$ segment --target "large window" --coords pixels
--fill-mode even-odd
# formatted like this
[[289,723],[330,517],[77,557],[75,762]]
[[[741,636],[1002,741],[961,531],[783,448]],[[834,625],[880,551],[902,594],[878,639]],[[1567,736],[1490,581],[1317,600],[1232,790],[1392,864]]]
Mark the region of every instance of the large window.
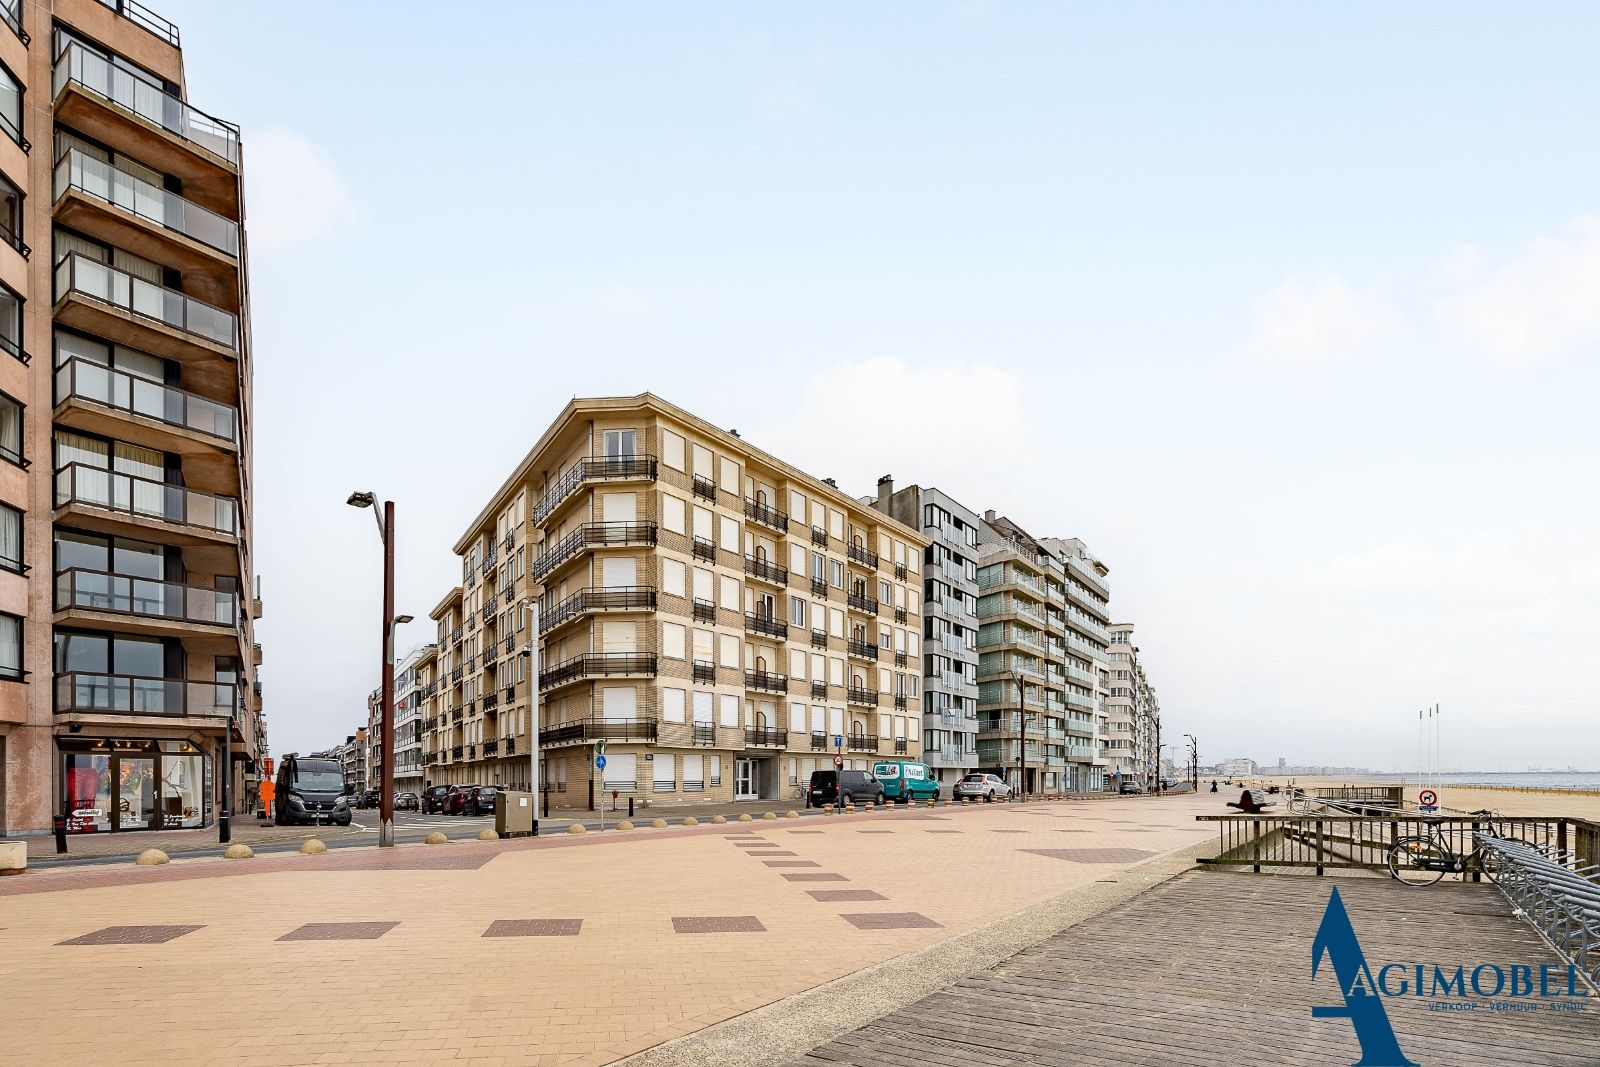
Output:
[[23,677],[22,664],[22,619],[13,615],[0,613],[0,678],[19,680]]
[[0,238],[26,257],[31,251],[22,239],[22,193],[9,179],[0,174]]
[[27,143],[22,130],[22,86],[8,69],[0,66],[0,128],[17,143],[27,149]]
[[24,465],[22,453],[22,406],[12,398],[4,394],[0,394],[0,457],[17,465]]
[[30,361],[22,345],[22,299],[6,286],[0,283],[0,348],[25,364]]
[[22,512],[9,505],[0,503],[0,567],[20,573],[24,570],[22,528]]

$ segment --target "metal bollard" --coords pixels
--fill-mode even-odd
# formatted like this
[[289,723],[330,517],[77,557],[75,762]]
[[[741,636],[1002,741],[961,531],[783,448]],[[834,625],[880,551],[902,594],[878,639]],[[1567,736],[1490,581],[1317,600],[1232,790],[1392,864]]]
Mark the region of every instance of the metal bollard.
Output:
[[64,854],[68,852],[66,835],[67,819],[65,815],[55,815],[52,819],[53,830],[57,854]]
[[627,815],[630,820],[634,817],[634,811],[635,799],[631,795],[628,799]]

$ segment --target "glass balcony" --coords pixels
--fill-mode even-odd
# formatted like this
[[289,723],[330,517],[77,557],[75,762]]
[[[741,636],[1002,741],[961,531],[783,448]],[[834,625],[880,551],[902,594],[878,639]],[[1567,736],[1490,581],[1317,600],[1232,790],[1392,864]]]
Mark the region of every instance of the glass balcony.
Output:
[[90,197],[123,209],[158,226],[184,235],[236,258],[239,250],[239,231],[236,223],[132,174],[70,148],[56,164],[53,195],[57,201],[71,188]]
[[233,627],[239,621],[237,593],[188,586],[182,583],[141,578],[73,567],[56,575],[55,606],[56,611],[75,609],[112,612],[149,618]]
[[233,536],[238,534],[238,500],[72,462],[55,472],[55,506],[84,505]]
[[237,167],[240,160],[240,139],[237,127],[193,108],[180,98],[169,93],[153,78],[117,64],[74,43],[67,46],[55,62],[52,91],[57,98],[68,83],[74,83],[130,114],[161,128]]
[[231,313],[91,259],[79,253],[72,253],[60,259],[55,269],[56,299],[73,293],[106,303],[139,316],[237,351],[237,320]]
[[71,672],[56,676],[56,712],[102,712],[147,715],[228,717],[237,707],[236,685],[231,684],[196,682],[183,679],[157,678]]
[[218,438],[237,444],[237,414],[235,409],[160,383],[137,377],[76,357],[58,367],[55,374],[55,397],[58,404],[70,398],[84,400]]

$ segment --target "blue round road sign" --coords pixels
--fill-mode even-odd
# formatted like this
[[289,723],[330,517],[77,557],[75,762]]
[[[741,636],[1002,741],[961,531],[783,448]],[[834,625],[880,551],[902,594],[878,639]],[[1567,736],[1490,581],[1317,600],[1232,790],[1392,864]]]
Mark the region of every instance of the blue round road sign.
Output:
[[606,767],[607,759],[605,755],[600,755],[595,758],[595,764],[596,768],[602,770]]

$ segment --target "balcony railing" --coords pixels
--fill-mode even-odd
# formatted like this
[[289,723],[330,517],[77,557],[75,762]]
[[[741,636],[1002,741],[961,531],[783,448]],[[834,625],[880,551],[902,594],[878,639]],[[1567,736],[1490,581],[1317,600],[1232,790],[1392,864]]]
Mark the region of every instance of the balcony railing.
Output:
[[4,22],[14,33],[25,46],[31,44],[31,37],[23,27],[21,21],[22,0],[0,0],[0,22]]
[[908,697],[904,694],[896,694],[894,697],[894,707],[897,709],[906,709],[908,706]]
[[136,0],[98,0],[104,6],[117,12],[125,18],[175,47],[180,46],[179,33],[177,26],[161,16],[156,14]]
[[599,457],[582,460],[560,477],[533,508],[533,520],[535,524],[541,523],[584,482],[594,480],[616,480],[655,479],[657,471],[657,461],[653,455],[619,457]]
[[692,744],[714,745],[716,741],[716,727],[712,722],[696,722],[692,723]]
[[598,676],[627,675],[655,675],[657,667],[656,655],[622,652],[599,652],[582,654],[541,671],[539,680],[540,688],[544,689],[575,680]]
[[785,622],[772,616],[759,613],[745,612],[745,628],[746,632],[782,639],[787,638],[789,628]]
[[908,573],[906,564],[900,563],[894,564],[894,574],[897,580],[906,580]]
[[744,512],[747,518],[773,528],[780,531],[787,532],[789,521],[788,515],[766,504],[747,498],[744,502]]
[[232,256],[238,256],[239,244],[238,225],[225,217],[195,204],[140,177],[70,148],[56,164],[54,176],[54,196],[57,201],[70,189],[75,189],[94,199],[116,206],[165,229],[178,233]]
[[826,548],[829,543],[829,536],[826,530],[820,527],[812,526],[810,531],[811,535],[811,543],[815,546]]
[[483,742],[482,748],[484,756],[488,757],[498,755],[499,744],[498,739],[490,739]]
[[906,754],[908,750],[908,742],[904,739],[897,739],[894,743],[894,754]]
[[238,127],[200,111],[164,89],[158,81],[124,66],[114,65],[107,59],[75,43],[67,45],[55,62],[52,95],[58,97],[69,81],[109,101],[118,108],[168,131],[198,147],[217,155],[236,167],[240,157]]
[[704,660],[694,660],[692,666],[692,678],[695,683],[716,683],[716,667],[713,662]]
[[877,598],[861,594],[852,593],[847,596],[847,603],[850,608],[869,614],[877,615],[879,608],[879,602]]
[[482,666],[487,667],[493,664],[497,658],[498,648],[491,644],[481,652],[480,662]]
[[652,545],[656,543],[656,527],[655,523],[603,522],[584,525],[558,542],[534,562],[532,570],[534,580],[539,580],[586,548],[598,546],[621,545]]
[[852,685],[847,688],[847,699],[849,703],[873,706],[877,706],[879,702],[879,693],[873,690],[857,687]]
[[692,617],[697,621],[715,623],[717,610],[715,601],[696,598],[692,602]]
[[745,670],[745,688],[778,693],[787,693],[789,681],[787,675],[755,670]]
[[464,668],[461,666],[455,666],[452,671],[452,682],[458,684],[462,681],[464,673]]
[[56,676],[55,703],[57,712],[103,712],[144,715],[228,717],[237,707],[237,690],[233,684],[199,682],[180,679],[69,672]]
[[173,290],[132,275],[75,252],[62,257],[55,267],[55,295],[58,300],[70,293],[75,293],[234,350],[238,349],[237,320],[233,314]]
[[809,746],[812,751],[825,751],[828,746],[826,733],[814,731],[810,734],[809,741]]
[[788,739],[786,731],[769,728],[752,728],[748,727],[744,729],[745,745],[750,746],[783,747]]
[[56,574],[55,611],[77,609],[111,612],[149,618],[232,627],[238,623],[238,595],[233,592],[193,587],[181,583],[148,579],[79,568],[71,568]]
[[692,493],[696,496],[714,503],[717,499],[717,489],[713,480],[697,474],[692,477]]
[[656,606],[656,587],[586,587],[552,607],[543,610],[540,625],[546,629],[554,627],[570,619],[589,612],[619,610],[654,610]]
[[810,579],[810,590],[812,596],[825,599],[828,594],[828,587],[827,582],[823,579],[814,577]]
[[828,644],[828,636],[825,630],[815,629],[810,630],[810,646],[814,648],[826,649]]
[[879,648],[876,644],[851,639],[847,644],[847,653],[852,656],[873,660],[877,660],[879,656]]
[[464,717],[464,710],[461,706],[451,709],[450,716],[450,720],[452,724],[458,724],[462,722]]
[[850,560],[875,571],[879,565],[879,557],[877,553],[872,551],[864,546],[853,543],[847,546],[847,555]]
[[846,750],[854,752],[877,752],[879,748],[879,738],[855,734],[846,735]]
[[820,700],[828,698],[828,686],[826,682],[820,681],[812,681],[810,684],[810,694],[811,698]]
[[766,582],[781,586],[786,586],[789,572],[785,567],[751,556],[744,556],[744,573]]
[[903,651],[896,651],[894,654],[894,664],[898,667],[905,667],[908,663],[908,654]]
[[77,463],[69,463],[55,472],[55,501],[57,507],[73,504],[90,506],[180,525],[194,527],[233,536],[238,533],[238,500],[223,497]]
[[907,609],[895,607],[893,615],[895,623],[906,623],[908,616]]
[[588,718],[561,723],[540,731],[540,743],[551,744],[598,740],[613,740],[654,741],[657,736],[657,724],[655,720]]
[[694,558],[705,561],[715,563],[717,558],[715,541],[695,535],[692,545],[692,554]]

